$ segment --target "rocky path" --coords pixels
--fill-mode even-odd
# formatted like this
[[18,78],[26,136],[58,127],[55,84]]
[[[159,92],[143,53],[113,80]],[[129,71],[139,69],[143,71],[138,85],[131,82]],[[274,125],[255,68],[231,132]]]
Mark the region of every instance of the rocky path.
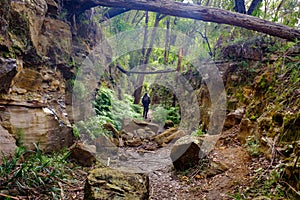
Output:
[[[236,129],[232,129],[223,133],[221,138],[217,144],[214,150],[210,153],[209,158],[210,162],[209,166],[199,166],[183,172],[175,172],[171,166],[160,169],[150,173],[151,195],[151,200],[172,199],[179,199],[177,200],[186,199],[209,199],[213,200],[218,199],[233,199],[233,193],[237,191],[239,187],[244,187],[250,184],[251,164],[251,160],[248,154],[243,147],[239,144],[235,138]],[[203,165],[207,165],[207,163],[203,163]]]
[[[151,122],[151,117],[148,122],[132,120],[127,122],[120,133],[123,134],[122,138],[124,146],[118,148],[114,148],[109,159],[109,167],[126,172],[148,174],[150,182],[150,200],[177,200],[193,199],[222,200],[235,199],[234,196],[238,194],[239,190],[244,189],[250,185],[253,178],[254,169],[259,169],[257,162],[250,157],[244,146],[240,144],[237,135],[239,129],[238,125],[234,126],[230,129],[222,132],[219,139],[208,156],[202,159],[197,166],[183,171],[176,171],[173,166],[170,156],[171,150],[174,145],[174,141],[164,143],[160,143],[161,139],[157,140],[157,136],[166,135],[167,132],[173,129],[174,133],[179,132],[173,128],[168,129],[160,133],[160,128]],[[147,134],[157,132],[158,134],[152,136],[153,139]],[[139,142],[127,143],[132,140]],[[210,137],[203,138],[209,140]],[[155,148],[149,148],[150,145]],[[130,135],[131,139],[127,139]],[[107,158],[103,161],[106,162]]]
[[[238,126],[235,126],[229,130],[223,132],[215,147],[206,158],[201,161],[199,165],[191,169],[179,172],[174,169],[169,155],[173,144],[169,144],[163,147],[153,149],[152,151],[145,151],[142,145],[138,147],[123,147],[121,154],[124,158],[118,163],[114,163],[114,167],[124,170],[130,169],[131,172],[139,172],[149,174],[150,180],[150,200],[156,200],[171,199],[169,200],[200,199],[214,200],[217,199],[233,199],[234,194],[241,188],[244,188],[251,184],[252,165],[252,161],[245,149],[239,142],[237,138]],[[151,110],[147,122],[151,121]]]
[[[150,200],[183,200],[187,199],[222,200],[237,199],[235,197],[239,191],[248,187],[252,184],[254,169],[258,169],[260,165],[259,161],[250,157],[243,146],[239,143],[237,138],[238,126],[236,126],[231,129],[223,132],[215,147],[206,158],[201,160],[199,165],[184,171],[178,171],[174,170],[171,159],[169,157],[172,144],[150,151],[141,151],[143,146],[135,147],[123,147],[119,154],[118,161],[111,160],[111,167],[130,172],[148,174],[150,181]],[[82,190],[80,193],[83,198]]]

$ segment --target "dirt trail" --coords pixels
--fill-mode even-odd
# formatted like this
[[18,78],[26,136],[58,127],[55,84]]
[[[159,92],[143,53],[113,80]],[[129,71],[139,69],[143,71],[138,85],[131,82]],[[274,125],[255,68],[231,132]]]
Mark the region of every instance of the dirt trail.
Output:
[[245,149],[240,145],[236,139],[237,128],[234,128],[223,133],[214,150],[209,155],[209,159],[218,168],[222,167],[225,170],[211,172],[211,169],[206,169],[200,170],[196,168],[186,172],[181,173],[177,173],[172,170],[170,166],[163,169],[155,171],[150,174],[151,192],[151,200],[174,199],[180,200],[185,199],[205,199],[209,200],[222,199],[234,199],[230,194],[238,190],[239,187],[244,187],[250,184],[251,164],[251,160]]

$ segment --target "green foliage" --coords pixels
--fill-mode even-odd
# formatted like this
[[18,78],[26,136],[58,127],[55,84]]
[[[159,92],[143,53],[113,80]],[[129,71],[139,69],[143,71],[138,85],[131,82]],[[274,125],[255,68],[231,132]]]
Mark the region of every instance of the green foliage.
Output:
[[83,121],[79,121],[73,128],[73,132],[75,128],[75,130],[77,135],[88,137],[88,139],[93,140],[99,136],[102,135],[109,136],[110,134],[110,132],[103,128],[103,124],[108,123],[112,123],[112,120],[109,118],[105,116],[101,116],[97,115],[98,116],[91,117],[90,119]]
[[245,68],[249,67],[249,63],[246,61],[242,60],[242,61],[238,63],[239,68],[240,67]]
[[80,132],[78,128],[75,124],[72,125],[73,133],[74,137],[78,139],[79,137],[80,139]]
[[115,34],[117,34],[121,32],[128,31],[134,28],[134,25],[129,21],[125,19],[123,15],[118,15],[120,16],[117,16],[113,18],[112,19],[111,27],[110,31]]
[[174,124],[179,124],[180,122],[180,118],[179,107],[171,107],[168,109],[167,120],[169,120],[173,121]]
[[153,122],[158,123],[162,123],[166,121],[166,120],[170,120],[175,124],[179,124],[180,122],[180,120],[179,107],[174,107],[166,108],[162,106],[159,105],[153,109]]
[[123,95],[123,99],[118,99],[114,91],[108,88],[102,87],[101,87],[96,98],[94,105],[96,112],[97,116],[103,120],[111,123],[119,130],[121,129],[121,125],[123,118],[134,118],[138,119],[141,118],[141,114],[142,110],[141,106],[133,104],[133,99],[134,98],[129,95],[125,94]]
[[69,157],[70,153],[71,152],[63,150],[60,154],[44,155],[39,148],[38,144],[35,144],[36,150],[31,152],[27,151],[24,147],[19,147],[16,151],[15,156],[9,159],[4,156],[2,159],[3,163],[0,167],[0,190],[5,188],[9,190],[15,188],[16,188],[20,195],[29,195],[35,192],[51,195],[53,199],[57,199],[60,195],[60,190],[57,186],[57,179],[66,179],[66,173],[70,173],[71,169],[68,167],[66,159]]
[[124,96],[123,99],[118,99],[114,96],[113,95],[112,117],[113,123],[118,130],[120,130],[121,129],[122,121],[124,118],[128,118],[141,119],[142,107],[139,105],[137,105],[133,104],[133,97],[129,95],[125,94],[122,96]]
[[259,199],[257,198],[264,199],[299,199],[295,196],[294,192],[292,192],[288,190],[282,185],[283,181],[282,176],[284,172],[285,165],[283,164],[278,164],[278,165],[274,167],[275,168],[271,170],[260,168],[259,168],[255,170],[254,178],[252,186],[245,188],[247,189],[241,190],[233,195],[229,195],[231,196],[235,199]]
[[24,147],[21,147],[17,148],[17,149],[14,157],[10,159],[7,159],[4,155],[3,153],[2,157],[2,161],[3,163],[0,167],[0,177],[5,177],[6,179],[8,178],[7,175],[13,171],[16,168],[17,164],[18,161],[21,157],[26,151]]
[[109,137],[111,133],[103,127],[104,124],[109,123],[113,124],[116,129],[120,130],[122,125],[122,120],[125,118],[130,118],[141,119],[142,106],[133,104],[133,97],[126,94],[122,95],[125,97],[122,100],[118,99],[114,91],[110,89],[105,87],[101,87],[93,104],[96,114],[96,115],[84,121],[80,121],[75,125],[73,127],[73,133],[76,137],[83,136],[87,136],[88,140],[93,140],[99,136],[102,135]]
[[260,153],[259,149],[260,145],[258,139],[254,136],[250,136],[246,138],[246,142],[245,146],[248,153],[252,156],[258,156]]
[[97,115],[106,117],[111,118],[112,118],[111,112],[112,108],[112,99],[113,93],[112,95],[112,90],[111,90],[107,88],[102,87],[99,91],[94,104],[95,110]]
[[17,133],[16,144],[18,146],[22,146],[22,141],[24,137],[24,130],[21,128],[17,128],[16,135]]
[[66,9],[62,9],[59,13],[59,14],[58,18],[62,20],[65,20],[67,18],[68,12]]
[[197,129],[199,130],[196,130],[190,134],[193,136],[199,136],[203,135],[203,133],[202,129]]
[[252,15],[258,17],[262,17],[263,15],[262,7],[263,5],[264,4],[260,3],[259,4],[255,10],[253,11]]
[[153,122],[156,123],[161,123],[165,122],[166,118],[167,120],[168,110],[162,106],[158,106],[154,108],[153,113]]

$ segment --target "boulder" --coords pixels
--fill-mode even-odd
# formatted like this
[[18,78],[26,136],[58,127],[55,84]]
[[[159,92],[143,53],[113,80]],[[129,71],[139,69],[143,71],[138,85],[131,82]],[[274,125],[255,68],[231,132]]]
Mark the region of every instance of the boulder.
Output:
[[109,123],[105,123],[104,125],[103,123],[103,126],[106,130],[111,131],[114,137],[119,138],[119,131],[115,128],[113,124]]
[[108,137],[104,135],[100,135],[96,138],[95,142],[96,148],[97,153],[99,153],[107,155],[115,155],[118,149],[119,144],[119,140],[114,140],[117,138]]
[[84,190],[84,199],[89,200],[127,199],[141,199],[139,200],[149,199],[149,176],[142,174],[137,174],[126,172],[122,172],[114,169],[106,168],[97,168],[90,171],[88,176],[86,182]]
[[173,163],[175,169],[180,171],[188,169],[199,163],[200,157],[202,153],[200,149],[200,145],[204,142],[201,138],[193,136],[188,135],[177,140],[173,146],[171,150],[171,152],[170,156]]
[[170,120],[166,120],[164,126],[165,129],[168,129],[174,127],[174,122]]
[[162,133],[154,136],[150,139],[153,140],[157,143],[160,144],[162,144],[164,142],[165,138],[169,137],[171,135],[177,131],[179,129],[175,128],[172,128],[168,129]]
[[128,140],[133,139],[134,135],[135,134],[128,132],[124,132],[126,131],[122,130],[119,132],[122,139],[123,138],[124,140]]
[[254,122],[250,120],[247,118],[241,120],[240,127],[238,133],[238,140],[243,144],[247,143],[246,142],[247,137],[253,135],[255,133],[256,129],[256,122]]
[[228,114],[227,114],[224,124],[224,130],[229,129],[235,125],[238,125],[241,121],[244,115],[245,111],[245,109],[243,108],[239,108],[235,110],[235,111]]
[[8,59],[0,58],[0,93],[4,93],[3,92],[7,93],[9,90],[11,84],[14,77],[17,73],[17,67],[16,60],[12,59]]
[[144,139],[148,136],[147,135],[145,129],[137,129],[136,132],[136,134],[139,138]]
[[[59,115],[54,109],[50,109],[42,107],[38,104],[27,102],[7,102],[11,104],[14,103],[14,105],[8,105],[3,108],[0,113],[0,118],[2,119],[1,124],[17,141],[17,143],[24,146],[28,149],[35,149],[34,143],[38,143],[41,150],[45,152],[49,152],[59,150],[64,147],[68,147],[72,145],[75,138],[72,132],[72,127],[67,124]],[[0,103],[8,103],[4,101]]]
[[159,125],[152,123],[143,121],[133,120],[127,121],[129,120],[124,120],[122,124],[122,129],[123,131],[132,133],[136,130],[141,129],[146,129],[146,127],[149,131],[149,128],[152,132],[157,133],[158,133],[159,129],[160,129]]
[[175,132],[174,133],[167,137],[163,140],[163,143],[167,143],[166,144],[170,142],[174,141],[180,138],[181,137],[185,136],[186,135],[185,131],[181,130],[179,130]]
[[133,139],[131,140],[125,141],[126,146],[135,147],[142,145],[142,141],[141,138],[135,138],[137,139]]
[[5,157],[13,155],[15,150],[17,146],[16,147],[16,142],[14,138],[13,138],[11,134],[0,125],[0,160],[0,164],[2,164],[2,160],[1,158],[4,154]]
[[185,136],[187,134],[182,130],[177,130],[177,128],[171,128],[162,133],[153,137],[152,139],[160,146],[162,146],[166,144],[176,140],[180,138],[181,137]]
[[76,161],[80,164],[84,166],[89,167],[96,163],[96,147],[93,145],[89,145],[82,143],[76,143],[70,147],[71,155],[70,153],[70,158],[74,159]]
[[222,53],[224,58],[236,59],[240,60],[241,59],[251,60],[258,61],[262,60],[263,55],[262,46],[265,45],[271,45],[267,43],[269,42],[263,40],[263,39],[258,38],[256,39],[229,45],[225,48],[224,48]]

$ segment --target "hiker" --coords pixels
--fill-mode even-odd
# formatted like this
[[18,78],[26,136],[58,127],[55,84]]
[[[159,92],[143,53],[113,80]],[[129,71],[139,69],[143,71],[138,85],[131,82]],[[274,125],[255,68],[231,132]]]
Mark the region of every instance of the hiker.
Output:
[[147,115],[149,107],[149,105],[151,101],[150,100],[150,96],[146,93],[148,92],[146,92],[143,97],[142,100],[143,108],[144,106],[143,115],[144,119],[147,119]]

